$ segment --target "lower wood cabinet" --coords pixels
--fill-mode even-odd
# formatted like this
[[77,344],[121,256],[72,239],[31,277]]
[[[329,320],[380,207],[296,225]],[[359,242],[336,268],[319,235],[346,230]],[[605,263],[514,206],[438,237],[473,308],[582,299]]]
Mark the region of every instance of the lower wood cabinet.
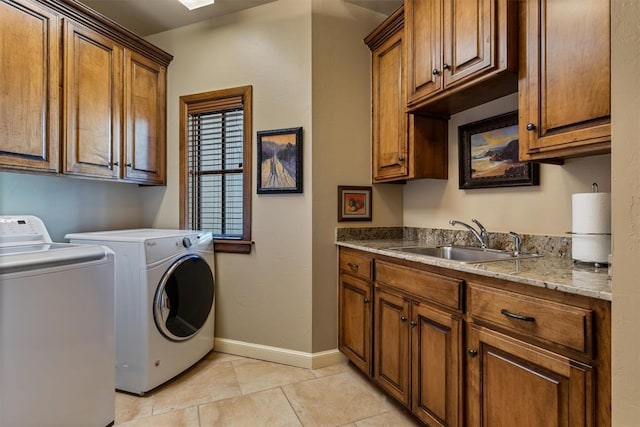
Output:
[[411,334],[412,352],[412,409],[415,415],[430,426],[460,426],[462,421],[463,398],[461,382],[463,378],[462,361],[462,320],[460,316],[450,314],[425,304],[414,301],[412,307]]
[[374,327],[374,378],[378,384],[392,396],[404,405],[410,407],[410,340],[409,321],[410,301],[401,294],[384,290],[377,286],[375,290]]
[[486,328],[470,325],[467,337],[467,425],[489,427],[515,425],[521,427],[594,426],[594,382],[595,378],[592,367],[550,351],[534,346]]
[[372,376],[372,304],[372,281],[373,257],[369,254],[344,248],[341,248],[339,263],[340,267],[338,301],[339,329],[338,333],[339,349],[350,359],[352,363],[368,375]]
[[341,274],[339,286],[339,348],[359,369],[371,376],[372,369],[371,356],[371,344],[372,292],[370,283],[347,274]]
[[[394,265],[381,260],[376,266],[376,282],[374,293],[374,380],[386,391],[411,410],[422,421],[431,426],[460,426],[462,412],[461,395],[462,367],[461,361],[462,337],[462,315],[457,312],[462,281],[408,267]],[[436,304],[433,299],[444,305]]]
[[341,248],[339,290],[339,348],[356,366],[369,375],[378,386],[408,409],[426,426],[531,426],[562,426],[611,427],[611,403],[610,302],[450,270],[451,276],[445,275],[449,270],[348,249]]

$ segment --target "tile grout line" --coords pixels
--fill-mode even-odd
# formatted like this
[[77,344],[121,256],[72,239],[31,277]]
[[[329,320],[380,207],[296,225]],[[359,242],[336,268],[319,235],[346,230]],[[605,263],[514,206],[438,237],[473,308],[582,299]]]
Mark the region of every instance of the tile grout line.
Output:
[[304,427],[304,424],[301,419],[298,413],[293,406],[289,397],[286,393],[283,388],[283,386],[279,386],[278,388],[279,388],[281,392],[284,396],[288,403],[291,409],[295,415],[299,422],[302,427]]

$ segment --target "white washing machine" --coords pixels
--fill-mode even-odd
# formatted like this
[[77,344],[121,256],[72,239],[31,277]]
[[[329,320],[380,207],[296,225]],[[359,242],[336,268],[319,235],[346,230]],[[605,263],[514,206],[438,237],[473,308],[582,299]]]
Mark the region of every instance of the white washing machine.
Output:
[[105,247],[53,243],[42,221],[37,216],[0,216],[0,427],[71,426],[85,427],[89,426],[102,427],[113,424],[115,411],[114,342],[114,254]]
[[213,239],[211,233],[199,231],[154,229],[135,229],[85,233],[75,233],[65,236],[71,243],[104,245],[115,251],[115,317],[116,389],[141,395],[167,381],[189,368],[213,349],[214,336],[215,294]]

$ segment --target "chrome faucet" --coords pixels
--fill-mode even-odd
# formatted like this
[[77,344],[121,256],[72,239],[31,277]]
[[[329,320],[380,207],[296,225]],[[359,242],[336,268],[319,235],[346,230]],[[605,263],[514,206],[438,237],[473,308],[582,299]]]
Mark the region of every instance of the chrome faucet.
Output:
[[520,254],[521,240],[522,239],[520,234],[516,233],[517,232],[510,231],[509,234],[514,240],[514,250],[513,254],[514,256],[518,256]]
[[459,225],[463,226],[469,230],[476,238],[480,243],[481,247],[484,249],[488,247],[488,233],[485,227],[476,219],[471,220],[477,225],[479,230],[477,230],[472,226],[463,222],[455,220],[450,220],[449,222],[451,226]]

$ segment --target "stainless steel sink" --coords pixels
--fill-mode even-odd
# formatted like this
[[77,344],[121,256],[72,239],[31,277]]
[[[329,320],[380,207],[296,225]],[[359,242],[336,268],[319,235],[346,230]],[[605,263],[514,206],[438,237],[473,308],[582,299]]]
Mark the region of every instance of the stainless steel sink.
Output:
[[457,261],[463,263],[479,263],[496,261],[509,260],[532,258],[542,256],[537,254],[525,254],[521,253],[517,255],[507,251],[458,246],[445,246],[435,247],[413,246],[399,247],[389,248],[391,250],[413,254],[428,256]]

